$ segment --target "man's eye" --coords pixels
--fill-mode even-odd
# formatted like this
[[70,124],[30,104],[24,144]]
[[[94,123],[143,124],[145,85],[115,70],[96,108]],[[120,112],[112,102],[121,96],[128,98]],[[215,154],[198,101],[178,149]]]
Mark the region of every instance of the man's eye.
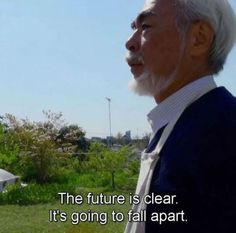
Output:
[[136,29],[136,25],[135,22],[132,22],[131,25],[131,29],[135,30]]
[[147,29],[151,27],[151,25],[146,24],[142,24],[141,26],[142,30],[143,30]]

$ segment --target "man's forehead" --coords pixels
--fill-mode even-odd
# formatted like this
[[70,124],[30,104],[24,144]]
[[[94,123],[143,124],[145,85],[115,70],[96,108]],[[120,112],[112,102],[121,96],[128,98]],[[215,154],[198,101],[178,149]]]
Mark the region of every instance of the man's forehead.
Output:
[[142,10],[138,15],[136,19],[139,22],[143,20],[145,18],[151,16],[157,16],[158,7],[160,0],[146,0],[144,4],[144,6]]
[[160,20],[164,18],[168,15],[169,19],[172,15],[173,17],[173,8],[170,6],[173,6],[173,0],[146,0],[144,6],[142,10],[138,15],[135,20],[131,23],[131,28],[135,29],[136,28],[136,24],[142,23],[145,19],[153,16],[158,18]]
[[149,9],[145,10],[138,14],[137,18],[135,19],[139,22],[142,22],[145,18],[153,16],[158,16],[158,14],[154,11],[150,10],[152,9]]

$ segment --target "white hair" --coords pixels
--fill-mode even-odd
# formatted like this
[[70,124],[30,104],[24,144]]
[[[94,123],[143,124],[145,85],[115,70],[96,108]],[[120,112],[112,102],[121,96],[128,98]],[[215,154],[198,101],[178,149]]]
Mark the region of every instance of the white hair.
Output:
[[209,65],[213,67],[215,74],[222,70],[227,57],[227,56],[233,47],[236,40],[236,20],[234,12],[232,8],[227,0],[174,0],[177,11],[176,19],[177,27],[181,32],[185,32],[190,24],[195,21],[200,20],[204,20],[210,24],[213,29],[215,33],[214,39],[209,56]]

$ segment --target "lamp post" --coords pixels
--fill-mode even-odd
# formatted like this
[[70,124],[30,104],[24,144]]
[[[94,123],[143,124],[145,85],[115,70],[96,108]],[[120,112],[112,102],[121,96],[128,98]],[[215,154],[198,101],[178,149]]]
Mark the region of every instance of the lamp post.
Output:
[[108,143],[109,141],[109,146],[111,146],[111,114],[110,105],[111,99],[107,97],[106,98],[106,99],[108,102],[109,117],[109,125],[110,137]]

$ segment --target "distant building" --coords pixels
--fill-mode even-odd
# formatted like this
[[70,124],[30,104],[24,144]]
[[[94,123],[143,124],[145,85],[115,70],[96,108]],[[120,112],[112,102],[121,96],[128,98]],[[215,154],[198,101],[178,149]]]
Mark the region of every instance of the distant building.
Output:
[[131,138],[131,131],[129,130],[130,131],[126,131],[124,136],[121,138],[124,140],[125,144],[126,144],[130,143],[132,139]]

